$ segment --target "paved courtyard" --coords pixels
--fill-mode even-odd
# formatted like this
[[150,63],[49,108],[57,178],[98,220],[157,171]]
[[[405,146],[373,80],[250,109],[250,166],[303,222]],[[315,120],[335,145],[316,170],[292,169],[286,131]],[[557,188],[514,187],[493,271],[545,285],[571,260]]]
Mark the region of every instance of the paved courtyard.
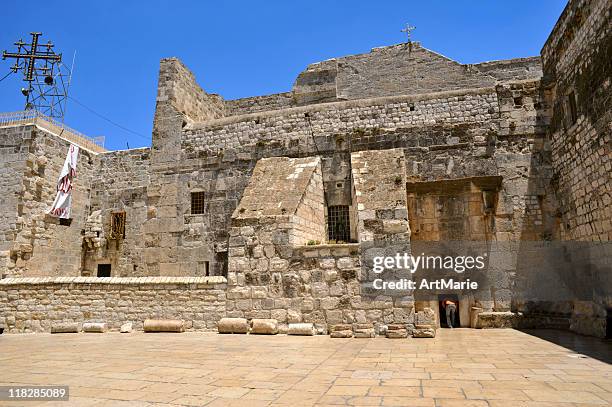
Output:
[[159,405],[204,406],[299,406],[328,405],[521,407],[570,406],[599,406],[612,404],[611,343],[563,332],[538,331],[533,335],[513,330],[440,330],[436,339],[331,339],[326,336],[311,337],[220,335],[208,333],[158,334],[66,334],[0,335],[0,384],[70,385],[70,402],[30,402],[11,405],[138,406]]

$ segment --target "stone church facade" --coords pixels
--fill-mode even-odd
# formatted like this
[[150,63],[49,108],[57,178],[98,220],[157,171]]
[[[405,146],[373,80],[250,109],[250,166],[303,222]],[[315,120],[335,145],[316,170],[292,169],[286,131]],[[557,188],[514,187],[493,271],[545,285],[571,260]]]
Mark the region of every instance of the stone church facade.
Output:
[[[414,324],[430,320],[438,305],[409,298],[364,298],[360,290],[360,252],[365,242],[390,240],[514,242],[551,241],[609,242],[612,237],[612,210],[610,136],[612,132],[610,0],[571,0],[538,56],[466,65],[453,61],[414,42],[373,49],[368,53],[332,59],[310,65],[297,78],[290,92],[228,101],[199,87],[190,71],[176,58],[161,60],[151,148],[106,152],[40,122],[8,122],[0,126],[0,185],[4,194],[0,202],[0,320],[9,332],[48,331],[53,321],[106,321],[114,329],[127,320],[140,325],[145,318],[181,318],[194,330],[214,329],[220,317],[273,318],[281,323],[314,322],[322,332],[335,323]],[[512,298],[512,279],[496,287],[488,298],[459,297],[461,326],[472,326],[471,307],[482,310],[482,319],[523,321],[526,325],[563,327],[591,335],[605,336],[612,306],[609,276],[602,270],[593,272],[592,299],[531,307]],[[54,197],[57,178],[70,142],[81,146],[71,222],[61,222],[45,214]]]

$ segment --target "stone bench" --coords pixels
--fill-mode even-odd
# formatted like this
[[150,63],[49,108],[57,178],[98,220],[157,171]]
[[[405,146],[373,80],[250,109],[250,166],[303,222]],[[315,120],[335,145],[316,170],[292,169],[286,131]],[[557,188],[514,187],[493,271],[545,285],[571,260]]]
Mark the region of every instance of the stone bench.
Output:
[[145,332],[184,332],[184,320],[160,320],[148,319],[144,321],[143,327]]
[[243,318],[223,318],[217,323],[218,332],[222,334],[244,334],[248,333],[249,329],[249,325],[247,319]]

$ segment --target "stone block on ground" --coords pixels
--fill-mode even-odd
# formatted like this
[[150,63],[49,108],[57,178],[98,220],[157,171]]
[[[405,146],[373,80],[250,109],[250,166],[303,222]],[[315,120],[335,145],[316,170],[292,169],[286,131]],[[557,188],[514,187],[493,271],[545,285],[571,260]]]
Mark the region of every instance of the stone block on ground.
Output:
[[354,337],[357,338],[371,338],[375,337],[375,330],[372,324],[361,324],[357,323],[359,324],[354,324],[353,328],[354,332]]
[[408,337],[408,331],[405,329],[398,329],[400,330],[387,331],[386,336],[387,338],[392,339],[403,339]]
[[349,324],[336,324],[334,325],[330,325],[329,329],[331,338],[349,338],[353,337],[353,333],[352,326]]
[[244,334],[248,333],[249,329],[249,325],[247,319],[243,318],[222,318],[218,323],[218,332],[224,334]]
[[311,323],[290,323],[288,327],[288,335],[314,336],[316,333],[314,325]]
[[77,333],[81,331],[81,326],[79,323],[73,322],[75,323],[69,322],[71,323],[56,323],[51,326],[51,333]]
[[184,332],[184,325],[185,325],[183,320],[160,320],[148,319],[144,321],[143,329],[144,327],[144,332]]
[[276,335],[278,332],[278,323],[276,319],[253,319],[252,321],[251,334],[263,334]]
[[416,325],[414,330],[412,334],[413,338],[435,338],[436,332],[435,327],[432,325],[427,324],[424,324],[420,325]]
[[106,323],[88,322],[90,323],[83,323],[82,328],[83,332],[90,333],[102,333],[106,332],[107,328]]
[[131,322],[128,322],[121,325],[120,330],[121,333],[131,333],[133,328],[133,326]]
[[400,339],[407,338],[408,336],[408,330],[406,326],[406,324],[389,324],[387,327],[386,333],[386,337],[392,339]]
[[517,324],[520,316],[516,313],[508,311],[506,312],[481,312],[477,314],[477,328],[513,328]]

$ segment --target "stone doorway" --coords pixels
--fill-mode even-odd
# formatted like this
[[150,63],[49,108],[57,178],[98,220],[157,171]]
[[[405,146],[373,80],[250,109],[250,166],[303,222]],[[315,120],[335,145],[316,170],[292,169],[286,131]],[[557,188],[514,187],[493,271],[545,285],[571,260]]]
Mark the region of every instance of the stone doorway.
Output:
[[457,328],[461,327],[460,314],[461,307],[462,305],[458,298],[457,294],[439,294],[438,297],[439,319],[441,328],[449,328],[449,327],[446,321],[446,311],[443,304],[444,300],[449,299],[457,303],[457,309],[455,314],[455,318],[453,327]]

